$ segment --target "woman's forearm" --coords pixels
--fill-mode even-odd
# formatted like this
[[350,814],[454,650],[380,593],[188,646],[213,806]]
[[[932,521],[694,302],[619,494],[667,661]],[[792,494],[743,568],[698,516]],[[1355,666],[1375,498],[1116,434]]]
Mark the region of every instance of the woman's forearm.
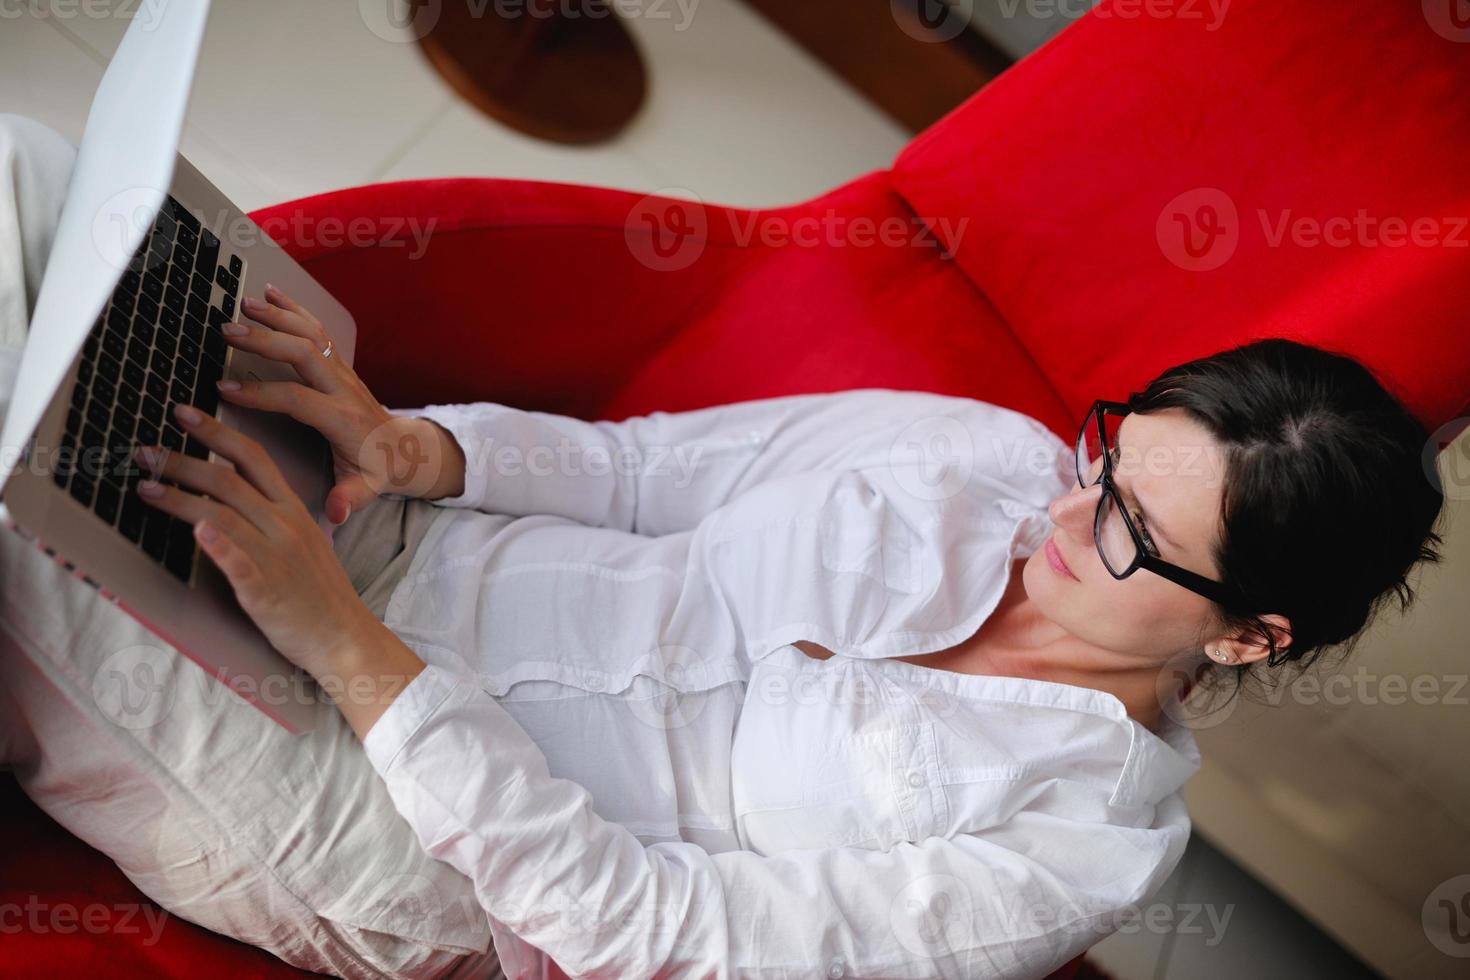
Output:
[[368,732],[397,697],[425,667],[424,661],[401,641],[391,630],[375,618],[357,630],[344,635],[342,641],[327,653],[320,669],[314,672],[318,685],[336,704],[360,740],[364,739]]

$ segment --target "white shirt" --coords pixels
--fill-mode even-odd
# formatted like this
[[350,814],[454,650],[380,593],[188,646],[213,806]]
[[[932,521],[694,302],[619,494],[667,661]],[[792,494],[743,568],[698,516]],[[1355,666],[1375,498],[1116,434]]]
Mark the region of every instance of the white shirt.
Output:
[[[866,388],[595,422],[487,403],[410,410],[445,425],[467,454],[465,493],[444,503],[389,604],[384,622],[428,663],[365,737],[365,751],[425,849],[472,879],[508,978],[542,977],[547,955],[571,977],[1042,977],[1126,922],[1118,912],[1149,897],[1175,867],[1191,828],[1178,788],[1200,765],[1192,734],[1163,715],[1158,735],[1130,719],[1117,697],[1094,689],[1020,678],[961,674],[890,659],[945,649],[971,636],[1000,601],[1016,559],[1031,555],[1051,531],[1046,505],[1075,482],[1071,448],[1032,417],[982,401],[918,392]],[[819,662],[790,644],[814,640],[836,654]]]

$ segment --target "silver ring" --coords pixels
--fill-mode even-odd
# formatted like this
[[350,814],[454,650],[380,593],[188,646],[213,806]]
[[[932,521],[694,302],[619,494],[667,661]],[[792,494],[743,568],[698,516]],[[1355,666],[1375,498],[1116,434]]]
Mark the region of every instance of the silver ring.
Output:
[[333,351],[333,346],[331,340],[329,339],[325,348],[320,352],[324,358],[331,358]]

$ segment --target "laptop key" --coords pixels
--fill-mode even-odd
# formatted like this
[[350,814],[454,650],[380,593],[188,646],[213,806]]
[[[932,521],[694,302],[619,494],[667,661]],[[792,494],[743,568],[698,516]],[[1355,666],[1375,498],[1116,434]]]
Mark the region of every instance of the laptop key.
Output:
[[208,459],[210,451],[203,443],[191,436],[186,439],[184,450],[186,455],[199,459]]
[[188,291],[191,285],[192,269],[188,270],[182,268],[177,265],[172,265],[169,270],[167,278],[167,283],[183,292]]
[[170,529],[164,564],[168,570],[185,583],[189,581],[193,568],[195,548],[191,525],[177,520]]
[[221,299],[221,308],[226,315],[233,318],[236,307],[236,301],[234,295],[228,294]]
[[191,317],[198,320],[202,323],[207,319],[209,307],[206,301],[202,300],[196,295],[191,293],[189,299],[187,309],[187,316]]
[[197,267],[202,271],[213,269],[217,264],[221,241],[207,229],[203,229],[200,234],[200,241],[197,256]]
[[138,543],[142,537],[148,506],[130,489],[123,496],[117,526],[118,530],[132,542]]
[[239,277],[243,270],[243,261],[239,255],[231,255],[229,259],[229,269],[232,275]]
[[79,469],[73,476],[69,489],[71,496],[85,506],[91,506],[95,485],[85,477]]
[[121,492],[110,483],[104,482],[97,485],[94,512],[109,524],[113,524],[116,520],[121,499]]
[[137,423],[135,434],[136,441],[139,445],[148,446],[159,444],[160,431],[156,423],[150,421],[145,418],[140,418]]
[[171,285],[166,290],[163,302],[166,308],[179,316],[183,314],[188,293]]
[[[192,367],[198,362],[201,353],[201,349],[197,340],[186,335],[181,337],[179,343],[179,358],[175,366],[176,375],[181,373],[180,368],[186,364]],[[192,377],[185,380],[192,385]]]
[[159,307],[158,302],[146,295],[140,295],[137,306],[135,316],[155,325],[159,319]]
[[172,262],[175,269],[181,270],[187,275],[192,274],[194,267],[194,252],[181,243],[177,243],[172,254]]
[[145,552],[157,561],[163,561],[167,553],[167,538],[171,516],[149,505],[146,512],[145,521],[141,544]]
[[88,404],[86,411],[86,417],[92,425],[96,426],[99,431],[105,431],[110,423],[110,410],[105,403],[93,398]]
[[185,438],[181,430],[169,423],[163,426],[160,444],[171,450],[181,450],[184,445]]

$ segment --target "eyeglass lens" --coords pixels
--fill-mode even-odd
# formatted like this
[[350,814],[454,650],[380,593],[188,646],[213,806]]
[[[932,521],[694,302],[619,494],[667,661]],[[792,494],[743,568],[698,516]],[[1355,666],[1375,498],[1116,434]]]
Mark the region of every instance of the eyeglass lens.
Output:
[[[1112,494],[1104,493],[1101,498],[1095,521],[1095,534],[1101,555],[1112,573],[1117,576],[1122,574],[1137,560],[1139,548],[1116,505]],[[1102,477],[1104,448],[1098,437],[1097,414],[1093,411],[1085,422],[1077,446],[1077,474],[1083,486],[1090,486],[1098,482]],[[1116,436],[1122,417],[1114,413],[1103,412],[1108,447],[1116,447]],[[1119,460],[1114,451],[1114,465]]]

